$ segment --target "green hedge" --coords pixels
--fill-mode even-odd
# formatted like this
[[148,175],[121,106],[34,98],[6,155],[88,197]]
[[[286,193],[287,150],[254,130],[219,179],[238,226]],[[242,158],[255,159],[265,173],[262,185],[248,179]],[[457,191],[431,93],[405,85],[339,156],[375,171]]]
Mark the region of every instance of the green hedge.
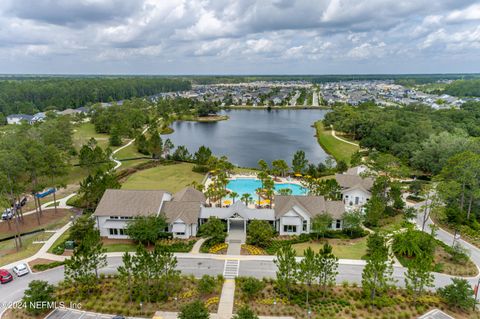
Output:
[[43,271],[57,267],[64,265],[64,262],[62,261],[57,261],[53,262],[44,264],[34,264],[32,268],[37,271]]

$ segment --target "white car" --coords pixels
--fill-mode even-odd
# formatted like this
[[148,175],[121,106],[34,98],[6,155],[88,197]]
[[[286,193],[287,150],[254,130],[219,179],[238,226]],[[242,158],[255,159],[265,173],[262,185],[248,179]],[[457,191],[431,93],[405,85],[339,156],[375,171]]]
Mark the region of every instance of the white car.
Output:
[[13,215],[13,213],[10,209],[6,209],[2,215],[3,216],[1,216],[3,220],[12,219]]
[[15,274],[19,277],[25,275],[29,273],[29,270],[26,264],[22,263],[17,265],[12,269]]

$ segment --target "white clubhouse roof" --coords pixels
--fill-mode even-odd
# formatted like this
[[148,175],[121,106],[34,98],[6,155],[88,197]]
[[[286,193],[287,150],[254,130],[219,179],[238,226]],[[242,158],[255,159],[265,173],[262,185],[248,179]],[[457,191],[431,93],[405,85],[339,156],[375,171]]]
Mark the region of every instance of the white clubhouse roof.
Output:
[[275,221],[275,214],[273,209],[252,209],[247,207],[242,201],[237,201],[229,207],[225,207],[221,208],[217,207],[202,207],[200,213],[200,219],[207,219],[211,217],[216,217],[220,219],[226,219],[238,216],[244,219],[249,220],[257,219],[258,220],[262,220]]

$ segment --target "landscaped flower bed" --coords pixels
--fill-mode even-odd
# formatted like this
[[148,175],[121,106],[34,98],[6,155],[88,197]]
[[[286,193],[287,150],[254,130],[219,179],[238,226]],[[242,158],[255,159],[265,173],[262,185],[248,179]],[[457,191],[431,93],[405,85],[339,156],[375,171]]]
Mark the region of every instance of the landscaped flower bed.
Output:
[[228,244],[224,243],[220,243],[213,246],[208,250],[209,253],[214,254],[225,254],[228,248]]
[[[313,285],[310,289],[310,298],[311,318],[379,318],[406,319],[415,318],[434,308],[449,312],[456,318],[468,318],[467,314],[460,312],[451,312],[436,294],[428,292],[418,298],[416,306],[411,296],[406,291],[399,289],[393,289],[382,297],[380,305],[374,307],[370,305],[361,288],[356,285],[350,285],[346,283],[340,286],[331,287],[325,296],[318,285]],[[293,286],[290,301],[276,288],[275,280],[264,280],[265,287],[252,298],[248,298],[242,290],[240,284],[236,285],[234,312],[246,305],[252,309],[258,316],[291,316],[295,318],[307,318],[306,291],[308,286],[298,285]],[[245,279],[239,277],[236,283]]]
[[216,312],[223,282],[222,280],[216,280],[216,285],[213,293],[209,294],[202,294],[197,290],[198,278],[182,276],[179,280],[170,284],[175,285],[176,292],[165,298],[162,296],[151,296],[152,300],[158,300],[149,302],[145,301],[142,302],[142,308],[140,308],[140,302],[134,300],[130,302],[128,293],[125,288],[126,283],[121,281],[117,276],[102,276],[97,290],[91,294],[79,295],[77,290],[69,284],[60,283],[56,291],[56,297],[57,301],[63,301],[67,304],[71,302],[82,304],[82,310],[104,313],[110,313],[121,314],[126,316],[151,317],[156,310],[169,311],[179,311],[182,306],[196,300],[200,300],[206,304],[210,312]]
[[241,254],[244,255],[265,255],[267,254],[264,249],[261,248],[256,246],[245,244],[241,246]]

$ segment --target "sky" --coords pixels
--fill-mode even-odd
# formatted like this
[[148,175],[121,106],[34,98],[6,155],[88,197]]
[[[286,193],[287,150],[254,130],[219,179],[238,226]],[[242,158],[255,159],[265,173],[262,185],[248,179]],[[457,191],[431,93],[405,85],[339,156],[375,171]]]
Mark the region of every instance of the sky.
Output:
[[57,74],[350,74],[405,73],[467,73],[480,72],[480,1],[462,0],[260,0],[226,0],[220,1],[194,0],[0,0],[0,73]]

